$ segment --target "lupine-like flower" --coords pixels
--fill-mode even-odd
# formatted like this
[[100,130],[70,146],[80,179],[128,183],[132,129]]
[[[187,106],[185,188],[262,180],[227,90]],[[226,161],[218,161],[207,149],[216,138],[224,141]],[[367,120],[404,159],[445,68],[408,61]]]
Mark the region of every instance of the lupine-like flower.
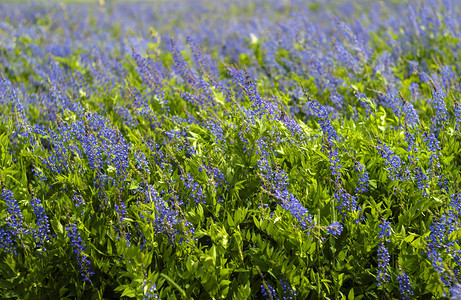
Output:
[[357,34],[353,32],[353,31],[346,23],[340,22],[336,20],[337,25],[348,39],[348,40],[354,44],[354,50],[357,50],[361,54],[363,59],[367,61],[369,54],[370,56],[370,51],[368,48],[367,44],[361,34]]
[[80,207],[80,206],[85,204],[85,203],[82,196],[76,192],[74,190],[74,195],[72,199],[73,202],[76,207]]
[[138,121],[134,118],[130,110],[130,109],[117,105],[114,109],[117,114],[118,115],[124,120],[124,124],[132,128],[136,127],[138,125]]
[[[414,152],[414,153],[418,152],[418,150],[415,142],[416,142],[415,134],[411,133],[406,126],[404,133],[404,139],[408,144],[408,146],[407,151],[411,153]],[[409,154],[409,158],[417,160],[412,154]]]
[[413,81],[410,85],[409,90],[410,88],[411,97],[413,100],[418,98],[420,96],[420,92],[418,83],[414,82]]
[[1,196],[6,205],[6,211],[7,215],[6,220],[6,228],[0,228],[0,235],[1,237],[0,244],[4,251],[9,252],[16,253],[16,248],[18,241],[23,235],[27,233],[27,228],[25,228],[24,219],[20,208],[13,194],[10,190],[3,188]]
[[338,139],[338,136],[333,126],[332,126],[328,111],[326,110],[325,106],[319,104],[317,100],[312,100],[308,101],[307,107],[313,111],[317,117],[321,128],[323,133],[326,137],[330,143]]
[[422,72],[419,72],[419,77],[421,81],[427,84],[429,84],[431,79],[424,71],[420,71]]
[[445,65],[440,68],[440,71],[442,79],[443,89],[448,91],[455,82],[457,82],[457,77],[455,73],[450,67],[450,66]]
[[277,292],[275,288],[273,286],[266,282],[266,285],[262,284],[261,285],[261,292],[264,299],[269,300],[278,300]]
[[339,222],[335,222],[326,227],[327,232],[332,235],[335,236],[339,236],[341,233],[343,229],[343,227]]
[[124,224],[124,220],[128,217],[128,213],[126,209],[126,206],[124,202],[120,201],[120,203],[119,204],[115,204],[115,210],[117,214],[118,220],[118,227],[115,229],[119,232],[117,238],[120,238],[124,232],[124,237],[128,247],[130,244],[130,235],[129,231],[121,232],[129,226],[129,223],[125,228]]
[[205,124],[205,125],[209,131],[213,134],[213,138],[216,144],[224,144],[225,142],[224,132],[221,126],[218,122],[212,121],[210,121]]
[[22,119],[26,118],[24,107],[19,98],[15,88],[11,82],[7,78],[6,80],[7,77],[0,73],[0,103],[5,103],[12,104],[13,113],[18,113]]
[[390,224],[387,220],[383,219],[379,226],[380,230],[378,237],[383,240],[387,240],[387,242],[389,237],[390,239],[391,234],[391,228]]
[[426,189],[428,189],[430,185],[429,183],[429,179],[420,167],[416,167],[415,170],[415,176],[416,182],[418,189],[422,191],[424,196],[426,196],[428,195],[426,191]]
[[378,259],[377,278],[378,286],[381,286],[388,282],[390,278],[390,273],[389,268],[390,258],[388,250],[382,241],[379,245],[378,252]]
[[341,163],[340,163],[338,151],[336,147],[331,147],[333,148],[329,149],[328,155],[330,163],[330,167],[331,173],[334,178],[336,183],[339,183],[341,178]]
[[33,173],[35,178],[37,178],[39,181],[44,182],[48,179],[47,178],[46,176],[41,170],[36,167],[35,166],[32,170]]
[[254,79],[247,71],[248,70],[244,69],[245,73],[245,77],[244,86],[243,84],[245,94],[248,96],[251,104],[252,109],[255,111],[256,115],[260,117],[262,114],[264,107],[265,109],[264,103],[257,89],[257,85]]
[[295,290],[292,287],[287,280],[283,279],[281,279],[280,282],[282,289],[283,293],[282,298],[282,300],[288,300],[295,299],[297,295]]
[[[146,286],[146,288],[143,290],[145,291],[144,293],[143,300],[158,299],[159,299],[159,297],[157,293],[156,294],[157,289],[155,284],[152,284],[151,280],[150,282],[149,280],[149,285],[147,285],[144,281],[144,286]],[[150,286],[148,289],[147,286],[151,285]]]
[[309,213],[308,209],[304,207],[294,195],[290,193],[286,189],[282,191],[276,190],[275,193],[276,197],[281,200],[280,206],[287,211],[297,220],[301,227],[305,230],[310,229],[313,222],[312,217]]
[[440,147],[439,142],[434,133],[432,132],[427,133],[427,131],[424,135],[423,139],[427,146],[429,151],[431,152],[429,160],[430,160],[430,165],[432,173],[431,175],[434,175],[435,171],[435,169],[440,167],[439,157],[440,155]]
[[402,112],[404,113],[405,117],[405,122],[410,126],[416,126],[419,122],[419,117],[414,107],[410,102],[406,101],[405,101],[402,107]]
[[435,85],[434,87],[435,91],[433,93],[432,103],[435,111],[435,116],[433,117],[434,123],[437,126],[443,126],[448,120],[449,115],[447,109],[444,99],[446,94],[442,92],[439,88],[435,88]]
[[202,72],[206,72],[209,73],[209,69],[207,64],[206,63],[205,58],[203,54],[191,36],[187,36],[186,39],[187,43],[188,43],[194,58],[195,62],[197,66]]
[[16,254],[16,241],[9,228],[0,228],[0,246],[2,250],[6,252],[11,253],[11,252]]
[[80,274],[82,277],[84,282],[88,282],[91,283],[91,277],[94,273],[91,268],[91,263],[88,256],[85,252],[86,251],[86,247],[81,238],[80,234],[76,225],[71,223],[67,228],[68,236],[71,240],[71,244],[74,250],[77,260],[77,262],[80,268]]
[[33,234],[34,238],[37,242],[37,246],[40,247],[47,241],[50,239],[50,234],[48,217],[42,205],[40,200],[34,197],[31,201],[31,205],[33,208],[36,219],[36,224],[37,228],[34,230]]
[[359,177],[359,181],[358,185],[356,189],[356,193],[365,193],[368,191],[369,183],[369,176],[367,171],[366,170],[365,166],[360,163],[361,162],[356,162],[354,165],[355,170],[358,172]]
[[342,216],[346,216],[349,212],[360,210],[357,203],[357,197],[350,194],[340,185],[337,185],[336,188],[335,192],[333,196],[336,200],[337,206],[336,206],[339,212]]
[[410,282],[409,276],[404,271],[397,275],[397,279],[399,283],[399,288],[400,294],[403,300],[408,300],[414,294],[412,288],[412,286]]
[[142,117],[146,118],[150,121],[156,121],[157,117],[155,113],[149,105],[146,99],[146,95],[141,93],[138,89],[135,88],[131,93],[134,99],[133,103],[134,113]]
[[401,175],[401,171],[404,163],[401,161],[400,157],[393,152],[386,144],[381,142],[382,141],[378,141],[379,144],[378,149],[379,154],[385,159],[386,169],[388,172],[389,178],[392,180],[401,180],[405,178]]
[[138,73],[143,80],[146,85],[150,86],[154,86],[157,92],[164,86],[162,82],[164,75],[165,71],[163,66],[161,63],[155,62],[149,58],[142,58],[140,54],[133,50],[132,56],[137,64],[137,69]]
[[358,59],[351,54],[344,46],[342,43],[338,42],[334,44],[335,51],[336,49],[337,58],[342,64],[351,69],[355,72],[353,73],[358,73],[359,69],[359,63]]
[[397,91],[395,88],[391,87],[392,88],[389,88],[386,94],[380,94],[378,99],[381,104],[385,107],[387,107],[391,109],[393,113],[397,116],[401,116],[402,112],[402,100]]
[[[282,191],[286,189],[288,185],[288,176],[285,171],[277,168],[273,169],[269,160],[265,155],[266,151],[263,147],[260,147],[262,153],[262,157],[258,160],[257,164],[261,175],[265,181],[264,187],[268,189],[276,189]],[[270,184],[266,185],[266,182]]]
[[189,233],[193,233],[194,230],[192,226],[189,222],[183,222],[182,218],[180,217],[179,212],[175,207],[175,205],[179,205],[179,203],[171,203],[164,200],[152,186],[148,186],[145,192],[147,198],[149,203],[154,205],[155,209],[154,214],[155,214],[154,227],[155,231],[159,233],[165,233],[174,243],[178,234],[185,233],[185,230],[180,230],[180,226],[183,226],[183,229],[188,229]]
[[457,193],[452,195],[448,211],[433,221],[429,228],[430,234],[428,238],[427,255],[432,264],[433,267],[439,275],[441,280],[446,286],[450,286],[456,279],[452,278],[451,272],[447,272],[447,268],[451,268],[452,266],[446,264],[444,257],[451,256],[458,267],[461,263],[461,251],[457,250],[459,242],[449,239],[450,234],[459,229],[461,225],[460,219],[461,215],[461,195]]
[[456,300],[457,300],[461,299],[461,284],[457,283],[456,283],[451,287],[450,291],[451,295],[451,299]]
[[303,130],[295,119],[294,116],[287,114],[283,113],[280,118],[281,120],[290,132],[295,136],[299,136],[301,140],[304,139],[305,139],[305,135],[303,131]]
[[199,168],[199,172],[205,171],[209,179],[208,180],[208,184],[210,184],[212,188],[212,193],[216,192],[216,189],[221,186],[222,187],[226,187],[226,191],[228,189],[224,175],[218,168],[211,167],[205,164],[203,169],[201,165]]
[[355,96],[359,102],[362,107],[363,108],[365,109],[365,113],[367,117],[371,115],[372,113],[372,111],[369,103],[367,102],[374,100],[369,100],[365,94],[360,92],[356,92],[355,95]]
[[458,102],[456,102],[454,106],[455,124],[455,130],[458,131],[459,131],[459,127],[461,122],[461,104]]
[[2,199],[4,200],[7,207],[7,221],[11,231],[14,236],[19,236],[25,231],[24,225],[24,221],[23,217],[22,212],[12,192],[4,188],[2,192]]
[[150,174],[149,164],[147,160],[146,155],[140,150],[135,153],[135,159],[137,166],[137,167],[141,172],[145,172],[149,174]]
[[187,175],[181,175],[181,179],[184,184],[184,186],[190,193],[190,194],[189,198],[197,204],[200,203],[204,203],[206,199],[206,195],[201,185],[192,177],[190,173],[185,174]]
[[313,222],[312,217],[309,213],[308,209],[304,207],[292,193],[288,191],[288,176],[285,171],[278,168],[273,168],[267,157],[267,151],[262,140],[258,141],[259,149],[262,152],[261,157],[258,161],[259,170],[264,182],[263,187],[273,193],[276,198],[280,201],[279,205],[293,216],[304,230],[309,229]]

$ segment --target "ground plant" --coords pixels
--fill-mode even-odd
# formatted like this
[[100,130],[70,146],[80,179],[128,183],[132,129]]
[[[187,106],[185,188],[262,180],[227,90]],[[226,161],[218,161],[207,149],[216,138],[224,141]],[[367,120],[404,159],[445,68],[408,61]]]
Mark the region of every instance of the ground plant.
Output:
[[102,1],[79,3],[40,2],[32,3],[0,3],[0,298],[18,299],[461,299],[461,96],[461,7],[457,0],[398,1],[344,0],[171,1],[137,2]]

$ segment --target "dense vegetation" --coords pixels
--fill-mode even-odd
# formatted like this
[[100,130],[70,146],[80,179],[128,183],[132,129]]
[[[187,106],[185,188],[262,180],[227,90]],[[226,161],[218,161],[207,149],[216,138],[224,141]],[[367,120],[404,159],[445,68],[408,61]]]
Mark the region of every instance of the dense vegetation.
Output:
[[202,0],[185,2],[177,0],[145,4],[128,3],[66,4],[0,4],[0,271],[0,296],[4,298],[39,299],[57,298],[232,299],[364,299],[461,298],[461,192],[459,188],[461,160],[461,79],[461,10],[456,0],[408,1],[310,1],[295,0],[221,1]]

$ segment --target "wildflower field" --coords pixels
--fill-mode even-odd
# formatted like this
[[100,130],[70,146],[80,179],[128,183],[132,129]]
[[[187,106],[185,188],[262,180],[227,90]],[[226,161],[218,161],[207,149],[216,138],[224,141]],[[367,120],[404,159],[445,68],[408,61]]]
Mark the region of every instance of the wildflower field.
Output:
[[185,1],[176,0],[145,3],[0,3],[0,299],[461,299],[461,85],[461,6],[457,0],[379,1],[328,0]]

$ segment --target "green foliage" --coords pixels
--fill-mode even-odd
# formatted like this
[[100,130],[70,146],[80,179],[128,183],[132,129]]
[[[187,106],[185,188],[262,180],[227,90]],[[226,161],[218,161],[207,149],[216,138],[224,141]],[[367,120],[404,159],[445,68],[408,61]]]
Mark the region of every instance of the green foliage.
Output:
[[[447,31],[444,21],[437,27],[413,29],[379,27],[368,33],[369,58],[347,39],[311,45],[307,36],[293,36],[290,47],[275,44],[271,34],[251,33],[240,40],[246,51],[237,54],[218,48],[204,48],[209,57],[199,59],[191,42],[186,50],[166,48],[163,33],[181,21],[174,17],[161,27],[148,27],[144,50],[129,53],[120,46],[110,48],[107,41],[99,41],[102,50],[94,51],[81,44],[66,55],[35,55],[37,49],[48,49],[46,36],[19,35],[7,46],[0,42],[0,114],[0,177],[2,193],[0,199],[0,297],[30,299],[129,299],[261,299],[273,291],[281,299],[391,299],[402,297],[399,275],[408,274],[414,298],[444,298],[459,284],[460,214],[457,200],[461,155],[457,77],[444,89],[440,81],[424,81],[420,73],[410,71],[413,61],[424,65],[435,79],[444,70],[458,71],[459,38]],[[125,41],[138,34],[115,21],[100,29],[97,11],[85,20],[86,35],[106,32],[112,41]],[[314,47],[321,52],[342,44],[358,63],[353,67],[336,56],[328,59],[317,57],[322,70],[312,74],[302,67]],[[61,37],[78,24],[71,22],[68,28],[57,28],[52,16],[35,17],[34,25]],[[230,4],[225,14],[251,19],[262,8],[254,4]],[[378,68],[381,59],[395,50],[389,41],[402,43],[391,65]],[[447,108],[445,119],[437,123],[436,92],[443,92],[442,103]],[[317,13],[326,8],[320,2],[307,5],[308,10]],[[390,255],[385,267],[378,253],[383,245]],[[413,106],[419,120],[412,122],[406,103]],[[280,8],[274,19],[294,9],[288,6]],[[215,70],[206,64],[206,58],[218,63]],[[389,221],[388,236],[383,237],[383,226]],[[388,273],[388,279],[381,282],[380,272]],[[105,16],[113,18],[112,5]],[[38,212],[40,208],[45,212],[45,222]],[[433,246],[440,232],[440,244]]]

